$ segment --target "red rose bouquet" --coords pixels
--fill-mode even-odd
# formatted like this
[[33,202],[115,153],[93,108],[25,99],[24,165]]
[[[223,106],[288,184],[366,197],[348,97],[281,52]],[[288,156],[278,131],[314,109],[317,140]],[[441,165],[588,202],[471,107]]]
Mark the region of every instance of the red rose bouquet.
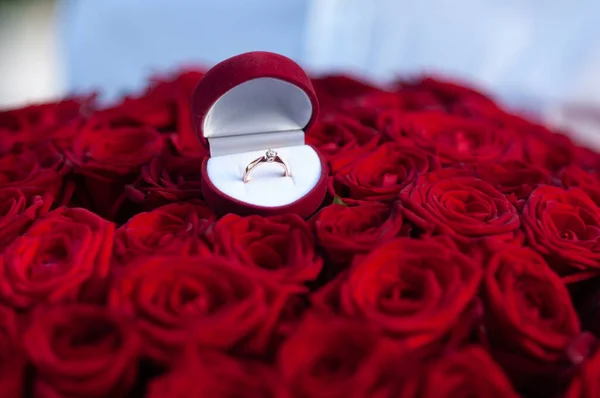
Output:
[[191,93],[203,72],[185,71],[172,77],[155,79],[146,91],[101,109],[90,96],[0,112],[0,397],[79,398],[88,397],[291,398],[584,397],[600,397],[600,224],[600,154],[574,144],[567,136],[507,111],[484,94],[455,83],[433,78],[397,82],[383,89],[343,75],[312,79],[323,110],[305,140],[323,154],[329,166],[328,195],[316,213],[306,220],[295,215],[218,217],[202,200],[200,167],[208,152],[194,136],[189,105]]

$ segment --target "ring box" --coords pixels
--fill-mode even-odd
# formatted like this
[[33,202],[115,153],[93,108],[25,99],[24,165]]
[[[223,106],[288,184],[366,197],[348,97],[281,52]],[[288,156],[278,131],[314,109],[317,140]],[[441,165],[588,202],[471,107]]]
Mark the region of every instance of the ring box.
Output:
[[[191,103],[194,130],[200,141],[209,151],[209,155],[202,164],[201,188],[205,201],[217,214],[235,213],[241,215],[259,214],[264,216],[293,213],[305,218],[314,213],[323,202],[327,189],[327,163],[322,155],[312,146],[305,144],[305,133],[315,122],[318,112],[318,100],[309,78],[299,65],[284,56],[267,52],[251,52],[238,55],[221,62],[208,71],[197,85]],[[264,163],[252,171],[250,182],[244,184],[243,175],[248,164],[265,154],[268,149],[274,149],[288,165],[291,175],[285,178],[281,165],[276,163]]]

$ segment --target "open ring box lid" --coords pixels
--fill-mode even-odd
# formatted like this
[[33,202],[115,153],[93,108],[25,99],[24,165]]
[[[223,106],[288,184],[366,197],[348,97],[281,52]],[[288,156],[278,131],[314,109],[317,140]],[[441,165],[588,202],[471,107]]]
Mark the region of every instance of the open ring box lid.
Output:
[[[270,215],[294,213],[307,218],[321,205],[326,193],[327,164],[321,154],[313,147],[305,144],[305,132],[313,125],[318,113],[318,102],[310,80],[304,71],[293,61],[283,56],[267,52],[251,52],[232,57],[216,65],[206,73],[196,87],[191,104],[194,129],[199,139],[209,150],[210,155],[202,164],[202,191],[207,204],[220,214],[226,213]],[[243,174],[249,163],[265,154],[268,149],[274,149],[288,166],[292,176],[285,177],[282,166],[276,163],[265,163],[253,170],[250,183],[243,183]]]

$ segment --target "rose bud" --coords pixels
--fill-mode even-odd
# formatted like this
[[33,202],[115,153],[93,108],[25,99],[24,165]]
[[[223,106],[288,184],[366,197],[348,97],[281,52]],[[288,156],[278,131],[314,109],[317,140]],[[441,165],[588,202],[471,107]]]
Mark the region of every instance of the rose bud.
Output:
[[34,396],[42,398],[69,397],[77,398],[94,397],[128,397],[137,375],[139,348],[139,339],[131,325],[121,317],[102,308],[80,304],[61,306],[36,312],[23,338],[28,357],[35,370],[34,388]]

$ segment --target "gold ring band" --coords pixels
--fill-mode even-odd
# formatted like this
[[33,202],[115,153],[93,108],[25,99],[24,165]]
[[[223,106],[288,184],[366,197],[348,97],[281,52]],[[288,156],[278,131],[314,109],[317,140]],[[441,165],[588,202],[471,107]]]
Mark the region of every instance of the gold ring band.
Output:
[[250,173],[256,168],[262,164],[271,163],[276,163],[282,166],[284,170],[284,176],[287,177],[291,175],[288,167],[284,160],[278,155],[276,151],[272,149],[268,149],[265,154],[265,155],[258,158],[249,163],[245,170],[243,177],[243,182],[246,183],[251,180]]

